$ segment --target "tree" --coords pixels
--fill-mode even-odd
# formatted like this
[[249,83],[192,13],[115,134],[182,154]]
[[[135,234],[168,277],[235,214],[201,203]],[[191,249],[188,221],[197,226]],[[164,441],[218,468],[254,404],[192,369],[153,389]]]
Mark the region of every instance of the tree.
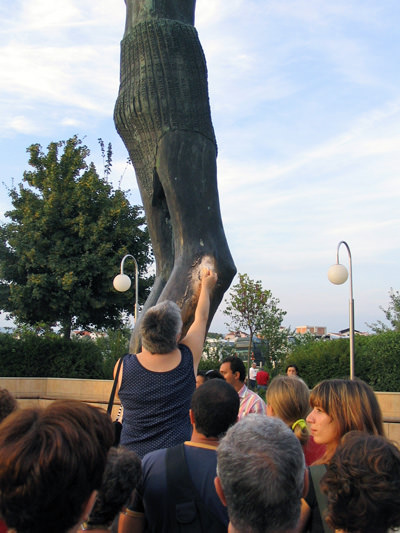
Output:
[[387,321],[390,323],[391,327],[389,327],[381,321],[379,319],[376,323],[368,324],[366,325],[372,329],[374,333],[381,333],[392,330],[396,331],[400,331],[400,291],[394,291],[392,287],[389,292],[389,296],[390,300],[389,305],[387,309],[384,309],[381,305],[380,308],[384,314]]
[[[0,307],[22,323],[34,325],[40,322],[50,325],[60,324],[65,337],[69,338],[72,327],[115,327],[121,325],[121,312],[134,310],[132,291],[122,294],[112,288],[112,279],[118,271],[121,259],[127,253],[135,255],[141,277],[139,295],[142,301],[145,297],[152,279],[144,277],[151,260],[150,243],[141,208],[130,205],[124,191],[114,189],[106,182],[110,165],[103,179],[99,177],[93,163],[87,164],[86,159],[91,153],[76,136],[67,141],[52,142],[44,154],[39,144],[33,144],[26,150],[30,154],[29,163],[33,170],[24,172],[23,183],[9,192],[13,208],[5,214],[12,222],[0,225]],[[126,273],[134,272],[133,265],[127,263]],[[111,166],[111,150],[107,161]]]
[[229,299],[224,312],[230,318],[230,322],[226,324],[233,329],[241,329],[246,330],[249,334],[248,361],[248,370],[250,367],[251,350],[253,338],[256,333],[261,337],[268,342],[268,356],[270,363],[275,364],[280,355],[280,350],[287,340],[287,334],[279,330],[286,312],[278,307],[279,300],[273,297],[271,291],[267,290],[263,290],[261,281],[255,281],[249,278],[248,274],[238,274],[239,278],[239,283],[234,285],[229,295]]

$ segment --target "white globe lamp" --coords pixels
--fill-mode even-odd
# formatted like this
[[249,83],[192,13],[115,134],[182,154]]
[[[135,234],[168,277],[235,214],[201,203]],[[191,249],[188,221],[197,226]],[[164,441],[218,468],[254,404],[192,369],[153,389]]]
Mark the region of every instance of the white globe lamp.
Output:
[[113,285],[116,290],[120,292],[126,292],[131,286],[131,281],[130,277],[125,274],[119,274],[114,278],[113,283]]
[[328,278],[331,283],[338,285],[340,285],[346,282],[348,278],[348,273],[347,269],[344,265],[340,264],[334,264],[329,268],[328,273]]

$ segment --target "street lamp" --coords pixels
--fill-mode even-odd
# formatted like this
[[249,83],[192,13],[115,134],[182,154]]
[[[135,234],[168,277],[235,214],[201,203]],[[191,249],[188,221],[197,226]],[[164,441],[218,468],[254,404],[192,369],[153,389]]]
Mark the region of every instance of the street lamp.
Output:
[[137,320],[138,300],[138,267],[136,259],[132,255],[128,254],[122,258],[120,269],[122,271],[115,277],[113,281],[113,285],[116,290],[120,292],[125,292],[129,289],[131,285],[131,281],[130,277],[123,273],[123,266],[126,259],[129,258],[133,259],[135,266],[135,300],[134,315],[135,325]]
[[350,350],[350,379],[354,379],[354,307],[353,290],[352,267],[352,259],[350,249],[348,245],[345,241],[340,241],[337,248],[336,263],[329,268],[328,273],[328,280],[337,285],[345,283],[348,278],[348,272],[345,266],[339,264],[339,249],[342,244],[346,247],[349,257],[350,285],[349,315],[349,328]]

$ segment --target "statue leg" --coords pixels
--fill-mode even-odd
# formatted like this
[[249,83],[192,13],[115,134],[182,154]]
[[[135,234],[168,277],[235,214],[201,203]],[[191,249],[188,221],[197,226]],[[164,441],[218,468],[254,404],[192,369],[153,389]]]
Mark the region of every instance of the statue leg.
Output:
[[210,266],[218,273],[218,282],[211,301],[209,324],[236,272],[223,229],[220,211],[216,175],[216,147],[212,141],[199,133],[183,131],[174,131],[164,135],[158,146],[156,169],[163,189],[171,218],[174,246],[174,266],[167,283],[158,300],[172,299],[181,307],[185,333],[192,322],[197,301],[197,293],[199,273],[202,266]]
[[155,280],[150,293],[143,307],[137,323],[132,333],[130,341],[130,352],[135,353],[139,350],[140,346],[139,326],[140,318],[145,313],[147,309],[157,304],[160,296],[169,278],[173,268],[174,262],[174,249],[172,228],[170,216],[164,192],[157,174],[154,169],[151,192],[148,186],[149,180],[144,181],[144,177],[138,173],[138,182],[141,193],[146,219],[148,229],[152,245],[156,268]]

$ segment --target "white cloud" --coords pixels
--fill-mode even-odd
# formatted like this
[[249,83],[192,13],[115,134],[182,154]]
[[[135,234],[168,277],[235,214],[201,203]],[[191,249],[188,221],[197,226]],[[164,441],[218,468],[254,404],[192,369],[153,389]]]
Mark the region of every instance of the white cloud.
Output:
[[[339,0],[331,3],[323,0],[197,0],[196,23],[208,63],[211,107],[219,147],[218,170],[221,207],[228,240],[239,270],[259,279],[279,297],[288,310],[287,323],[321,323],[331,329],[345,327],[347,288],[338,289],[326,283],[326,268],[334,261],[336,244],[344,238],[352,249],[358,286],[358,320],[379,311],[379,306],[386,303],[389,286],[398,287],[399,238],[398,227],[400,149],[400,81],[395,62],[400,46],[397,24],[400,6],[389,0]],[[125,6],[123,0],[65,0],[60,4],[50,0],[18,0],[0,6],[3,24],[0,33],[0,115],[0,139],[8,148],[2,156],[2,176],[21,175],[26,166],[25,147],[34,142],[47,143],[78,133],[90,145],[97,168],[102,168],[96,144],[98,137],[114,142],[113,184],[131,188],[135,203],[140,202],[132,168],[125,171],[126,151],[116,136],[112,116],[119,80],[119,43],[124,31]]]

